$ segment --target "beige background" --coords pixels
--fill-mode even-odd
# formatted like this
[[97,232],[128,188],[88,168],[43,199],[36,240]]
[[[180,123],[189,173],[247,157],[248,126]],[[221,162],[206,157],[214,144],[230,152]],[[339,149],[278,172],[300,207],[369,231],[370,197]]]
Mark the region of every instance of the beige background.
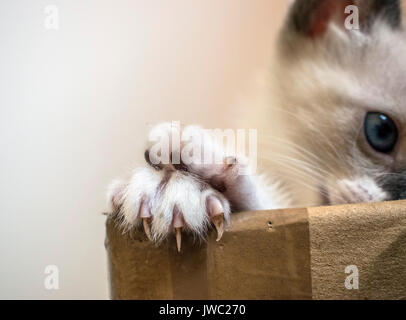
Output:
[[[55,0],[51,1],[8,0],[0,2],[1,47],[0,54],[0,212],[1,216],[0,231],[0,298],[108,298],[104,233],[105,187],[111,179],[140,163],[142,158],[145,134],[149,125],[164,120],[179,120],[186,123],[200,123],[212,128],[236,125],[235,101],[249,95],[252,77],[268,63],[273,38],[283,16],[286,0],[113,0]],[[59,9],[60,28],[56,31],[44,28],[44,7],[51,3]],[[57,265],[59,269],[59,290],[47,291],[44,287],[46,265]]]

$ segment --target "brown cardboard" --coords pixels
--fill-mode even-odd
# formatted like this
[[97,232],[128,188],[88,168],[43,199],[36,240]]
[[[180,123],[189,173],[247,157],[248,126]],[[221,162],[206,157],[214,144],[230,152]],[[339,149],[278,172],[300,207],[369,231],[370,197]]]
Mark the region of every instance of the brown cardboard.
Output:
[[[313,299],[406,299],[406,201],[399,202],[372,204],[362,204],[355,206],[346,206],[319,208],[312,208],[308,209],[310,231]],[[359,290],[347,290],[343,284],[344,270],[347,265],[356,265],[359,270]]]
[[[353,205],[331,207],[238,213],[232,216],[232,226],[219,242],[215,242],[215,235],[210,233],[206,242],[196,240],[191,236],[183,236],[181,253],[177,253],[174,235],[157,247],[147,239],[141,230],[124,235],[116,226],[114,218],[109,218],[106,224],[107,230],[106,243],[109,259],[111,294],[112,299],[333,299],[401,299],[406,297],[406,201],[388,203]],[[359,270],[359,290],[348,290],[343,284],[348,275],[344,271],[347,265],[356,265]]]

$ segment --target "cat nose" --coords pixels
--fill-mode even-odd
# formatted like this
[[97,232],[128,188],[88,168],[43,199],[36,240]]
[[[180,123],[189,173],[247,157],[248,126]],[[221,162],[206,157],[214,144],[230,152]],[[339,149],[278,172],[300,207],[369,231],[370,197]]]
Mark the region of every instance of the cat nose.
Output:
[[394,201],[401,200],[405,200],[406,198],[406,184],[404,184],[400,185],[394,186],[388,190],[387,191],[389,195],[389,199],[388,200]]
[[405,200],[406,198],[406,170],[402,169],[387,175],[385,177],[381,182],[381,186],[383,190],[387,192],[388,196],[388,200]]
[[405,200],[406,198],[406,184],[401,187],[399,186],[395,186],[391,188],[388,190],[387,191],[389,195],[388,199],[386,200],[390,201]]
[[403,189],[399,194],[399,195],[398,199],[393,199],[396,200],[405,200],[406,198],[406,184],[404,187],[404,191]]

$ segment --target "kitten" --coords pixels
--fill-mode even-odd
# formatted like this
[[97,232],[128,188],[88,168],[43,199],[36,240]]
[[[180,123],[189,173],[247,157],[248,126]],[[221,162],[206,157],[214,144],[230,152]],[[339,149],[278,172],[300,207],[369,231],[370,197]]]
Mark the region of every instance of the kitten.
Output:
[[[240,174],[250,168],[243,157],[237,156],[231,159],[221,146],[207,143],[210,139],[209,133],[198,127],[175,128],[168,124],[161,124],[152,130],[151,137],[167,139],[175,134],[201,138],[189,140],[205,152],[211,152],[224,161],[214,164],[188,163],[162,160],[164,155],[171,159],[178,158],[191,145],[184,142],[168,150],[166,155],[153,152],[154,145],[145,152],[148,166],[135,169],[130,179],[125,181],[117,180],[111,184],[108,197],[113,212],[120,218],[125,229],[142,224],[149,239],[158,242],[175,230],[180,251],[181,233],[186,231],[203,236],[212,222],[216,228],[219,240],[229,221],[231,212],[301,206],[382,201],[406,198],[406,142],[404,138],[406,118],[405,108],[406,94],[406,38],[402,27],[400,2],[393,0],[297,0],[291,6],[285,25],[280,34],[275,62],[272,68],[271,102],[262,105],[258,111],[250,110],[258,119],[259,133],[270,132],[262,135],[260,151],[268,155],[264,165],[269,170],[268,178],[261,174],[254,175]],[[347,30],[345,13],[348,5],[356,5],[359,11],[359,30]],[[286,132],[277,125],[284,120]]]

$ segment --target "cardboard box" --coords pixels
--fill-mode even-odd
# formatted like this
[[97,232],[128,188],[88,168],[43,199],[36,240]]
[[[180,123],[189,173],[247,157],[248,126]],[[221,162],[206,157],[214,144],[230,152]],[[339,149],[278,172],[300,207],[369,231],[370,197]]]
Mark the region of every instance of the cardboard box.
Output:
[[209,233],[207,242],[200,242],[192,237],[182,237],[182,251],[178,254],[174,235],[158,246],[148,241],[141,230],[124,235],[116,226],[114,218],[108,218],[107,225],[106,247],[109,260],[111,295],[112,299],[406,299],[406,201],[394,202],[300,209],[237,213],[233,215],[231,228],[226,232],[220,242],[215,242],[215,232]]

